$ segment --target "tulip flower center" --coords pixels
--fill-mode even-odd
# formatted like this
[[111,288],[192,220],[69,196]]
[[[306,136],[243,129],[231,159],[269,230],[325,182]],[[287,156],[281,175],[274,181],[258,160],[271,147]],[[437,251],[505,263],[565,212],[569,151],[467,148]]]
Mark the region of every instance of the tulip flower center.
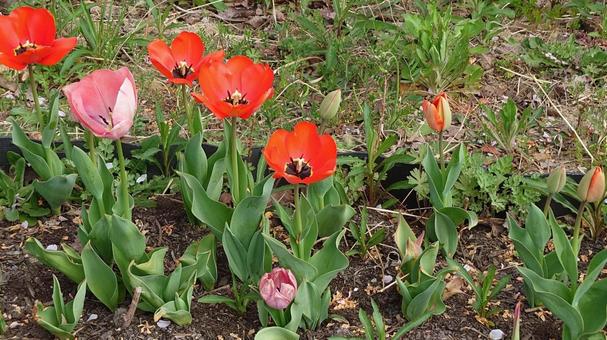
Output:
[[242,94],[237,90],[236,90],[232,93],[231,94],[229,90],[227,92],[227,96],[223,101],[230,104],[234,106],[241,105],[245,105],[249,103],[247,99],[246,98],[246,94]]
[[21,55],[22,54],[30,50],[34,50],[38,47],[36,45],[28,40],[26,40],[25,43],[19,43],[18,47],[14,49],[14,52],[15,56]]
[[290,162],[285,165],[285,173],[290,175],[295,176],[303,180],[304,179],[310,177],[312,174],[312,169],[308,161],[307,163],[303,157],[292,159],[294,158],[290,158]]
[[188,65],[186,61],[180,61],[179,63],[175,64],[175,66],[172,72],[173,77],[177,78],[181,78],[185,79],[189,75],[193,73],[194,71],[192,65]]

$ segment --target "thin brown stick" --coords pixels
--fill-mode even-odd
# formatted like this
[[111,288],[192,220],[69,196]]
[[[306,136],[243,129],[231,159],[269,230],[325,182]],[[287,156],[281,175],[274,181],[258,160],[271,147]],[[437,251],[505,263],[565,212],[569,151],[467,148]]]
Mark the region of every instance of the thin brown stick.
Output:
[[136,287],[133,292],[133,297],[130,305],[127,312],[124,316],[123,319],[124,321],[122,325],[122,329],[125,329],[129,327],[131,323],[135,313],[141,295],[142,289],[141,287]]

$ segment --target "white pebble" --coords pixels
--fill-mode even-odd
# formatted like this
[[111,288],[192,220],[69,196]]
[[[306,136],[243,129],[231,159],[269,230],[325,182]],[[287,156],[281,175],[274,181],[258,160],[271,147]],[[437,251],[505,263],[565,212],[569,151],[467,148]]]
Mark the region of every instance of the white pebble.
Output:
[[87,322],[92,321],[98,319],[98,315],[93,313],[93,314],[90,315],[86,321]]
[[29,224],[27,220],[25,222],[24,220],[21,224],[21,227],[24,228],[28,228]]
[[492,340],[502,340],[505,334],[502,330],[498,329],[492,329],[489,334],[489,338]]
[[136,183],[140,184],[146,181],[147,179],[147,174],[143,174],[136,179]]
[[171,323],[169,320],[166,320],[162,319],[157,322],[157,326],[162,329],[164,329],[168,327]]
[[46,250],[52,251],[56,251],[58,250],[58,246],[55,244],[49,244],[46,248]]
[[383,278],[383,282],[384,284],[388,284],[393,281],[393,276],[389,275],[384,275]]

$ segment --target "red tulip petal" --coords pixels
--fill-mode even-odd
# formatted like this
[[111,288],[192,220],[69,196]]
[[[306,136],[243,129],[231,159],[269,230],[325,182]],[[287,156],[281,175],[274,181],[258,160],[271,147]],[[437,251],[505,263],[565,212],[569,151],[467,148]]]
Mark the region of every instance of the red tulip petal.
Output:
[[21,40],[15,28],[14,21],[12,17],[8,16],[0,16],[0,52],[7,54],[14,55],[14,49],[17,47]]
[[23,63],[19,60],[11,55],[2,53],[0,53],[0,64],[2,64],[9,68],[17,70],[23,70],[28,65]]
[[232,76],[231,79],[231,86],[233,89],[237,89],[243,93],[245,87],[242,82],[241,73],[247,68],[254,64],[253,60],[245,56],[234,56],[227,61],[226,66]]
[[296,158],[304,157],[308,161],[310,160],[311,156],[318,152],[318,148],[320,147],[320,140],[317,131],[317,126],[310,122],[304,121],[296,124],[292,132],[288,137],[286,146],[289,156],[295,159]]
[[172,55],[171,51],[165,42],[159,39],[153,41],[149,43],[147,47],[149,56],[152,63],[165,77],[169,78],[173,78],[172,71],[176,64],[176,62]]
[[190,32],[181,32],[173,41],[171,44],[171,51],[176,62],[185,61],[188,66],[193,66],[198,65],[204,53],[205,47],[201,39],[197,34]]
[[53,44],[49,49],[49,54],[42,58],[38,63],[42,65],[54,65],[62,59],[69,53],[73,50],[77,43],[77,38],[73,37],[71,38],[62,38],[55,40]]
[[193,93],[191,94],[195,100],[201,103],[207,107],[210,111],[214,113],[217,118],[223,119],[229,116],[229,110],[226,110],[225,107],[221,106],[221,102],[219,102],[212,100],[204,94]]
[[250,100],[254,100],[267,92],[267,90],[273,87],[274,74],[268,65],[250,65],[244,69],[240,75],[241,91]]
[[228,91],[233,92],[234,90],[231,86],[231,76],[226,66],[222,63],[214,63],[201,66],[199,77],[199,82],[202,92],[208,97],[215,101],[221,101],[227,97]]
[[20,7],[11,12],[11,15],[16,15],[24,26],[27,27],[30,42],[32,42],[36,44],[49,46],[52,45],[55,38],[56,32],[55,20],[51,13],[47,10],[42,8]]

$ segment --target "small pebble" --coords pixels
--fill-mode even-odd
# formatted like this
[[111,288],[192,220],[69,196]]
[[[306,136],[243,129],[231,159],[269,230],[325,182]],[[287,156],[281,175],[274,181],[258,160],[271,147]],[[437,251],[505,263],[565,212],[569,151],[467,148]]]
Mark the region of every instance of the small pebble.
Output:
[[86,321],[87,322],[92,321],[98,319],[98,315],[93,313],[94,314],[90,314],[90,315]]
[[107,169],[112,169],[113,167],[113,163],[111,162],[106,163],[105,165]]
[[383,278],[383,282],[384,284],[388,284],[393,281],[393,276],[389,275],[384,275]]
[[489,335],[489,339],[494,340],[502,340],[505,334],[502,330],[498,329],[494,329],[490,331]]
[[24,220],[21,224],[21,227],[24,228],[28,228],[29,226],[29,224],[27,220],[25,222]]
[[171,323],[169,320],[166,320],[162,319],[157,322],[157,326],[162,329],[164,329],[168,327]]
[[55,244],[49,244],[46,248],[46,250],[52,251],[56,251],[58,250],[58,246]]
[[136,179],[136,183],[140,184],[146,181],[147,179],[147,174],[143,174]]

